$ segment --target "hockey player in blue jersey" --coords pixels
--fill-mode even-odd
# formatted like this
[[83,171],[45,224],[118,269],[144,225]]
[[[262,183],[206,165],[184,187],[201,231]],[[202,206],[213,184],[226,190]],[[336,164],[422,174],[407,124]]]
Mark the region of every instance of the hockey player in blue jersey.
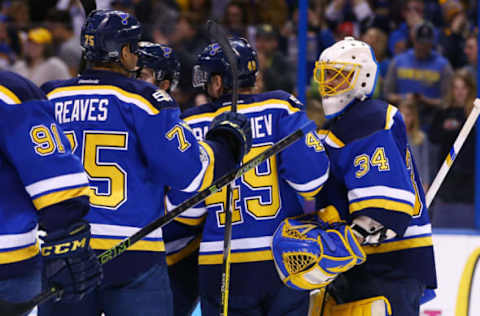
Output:
[[[283,285],[275,270],[271,248],[272,235],[279,224],[286,217],[302,214],[302,207],[297,194],[311,199],[321,189],[328,176],[328,160],[317,134],[313,132],[235,181],[232,185],[232,244],[229,301],[229,315],[307,315],[309,293],[293,290]],[[244,38],[234,38],[230,43],[237,56],[240,93],[237,112],[247,115],[252,126],[253,144],[250,152],[244,158],[245,162],[297,129],[308,120],[301,104],[295,97],[283,91],[275,91],[258,94],[253,94],[258,66],[256,52]],[[200,247],[199,262],[200,292],[202,315],[218,315],[221,300],[220,283],[222,272],[222,257],[224,233],[226,189],[207,198],[204,205],[189,210],[176,219],[187,224],[193,224],[205,221]],[[231,101],[232,78],[230,66],[220,46],[213,42],[200,53],[193,75],[193,84],[197,87],[203,86],[213,101],[185,111],[182,116],[199,139],[205,137],[210,123],[215,116],[230,109]],[[168,194],[167,204],[173,206],[182,201],[173,191]]]
[[[108,249],[164,213],[163,207],[164,189],[167,186],[188,192],[202,190],[209,186],[215,178],[233,168],[249,150],[251,135],[248,122],[244,116],[232,113],[226,113],[212,121],[212,133],[208,134],[205,142],[198,142],[187,125],[179,117],[179,108],[169,94],[148,83],[131,78],[137,72],[138,44],[141,34],[141,26],[134,17],[121,11],[97,10],[89,15],[82,29],[81,42],[88,65],[87,70],[78,77],[70,80],[46,83],[43,87],[53,105],[57,121],[62,126],[70,141],[75,154],[81,157],[90,180],[90,199],[91,211],[87,217],[92,227],[91,247],[98,252]],[[119,257],[104,266],[104,281],[99,289],[87,296],[81,304],[44,304],[39,311],[40,315],[99,315],[103,312],[106,316],[139,315],[172,315],[172,299],[167,272],[162,231],[158,229],[131,247]]]
[[180,76],[180,63],[174,51],[169,45],[153,43],[151,42],[142,41],[138,43],[139,48],[138,53],[139,56],[138,61],[138,65],[141,69],[138,69],[137,78],[155,85],[159,88],[168,92],[174,91],[178,84]]
[[[324,315],[346,316],[354,314],[387,315],[390,310],[395,316],[418,315],[420,304],[428,292],[435,288],[437,284],[430,224],[423,190],[412,154],[409,148],[404,122],[397,108],[383,101],[370,99],[375,87],[378,67],[372,49],[365,43],[348,36],[322,52],[316,65],[314,76],[319,85],[324,111],[328,119],[323,131],[324,143],[331,162],[330,177],[316,199],[320,217],[329,222],[344,222],[350,225],[367,255],[366,262],[351,269],[335,280],[327,290],[334,299],[327,299]],[[320,315],[319,307],[312,315]]]
[[[51,106],[42,107],[49,104],[43,92],[30,81],[11,72],[0,71],[0,182],[2,186],[0,193],[0,214],[2,223],[0,227],[0,299],[11,302],[21,302],[29,300],[41,292],[41,282],[42,274],[47,286],[64,289],[61,301],[78,301],[95,288],[101,281],[101,268],[93,251],[89,247],[90,225],[82,219],[89,210],[88,178],[79,159],[73,155],[61,128],[55,122]],[[48,233],[42,238],[43,272],[37,236],[39,226]]]
[[[193,226],[184,224],[175,220],[162,228],[165,245],[170,283],[173,296],[174,316],[186,316],[190,315],[198,303],[199,299],[198,288],[198,250],[200,242],[202,225],[197,225]],[[137,78],[151,83],[168,92],[174,89],[178,83],[179,77],[180,64],[172,48],[167,45],[148,42],[139,42],[139,57],[138,64],[140,68],[137,75]]]

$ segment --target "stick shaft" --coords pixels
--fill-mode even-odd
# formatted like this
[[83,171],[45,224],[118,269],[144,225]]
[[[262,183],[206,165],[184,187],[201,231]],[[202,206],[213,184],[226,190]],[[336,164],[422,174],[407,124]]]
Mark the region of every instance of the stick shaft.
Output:
[[[229,287],[230,275],[231,242],[232,234],[232,210],[230,205],[232,200],[231,193],[231,184],[227,184],[227,189],[225,205],[224,243],[223,248],[222,274],[221,283],[221,297],[220,316],[228,316]],[[237,59],[232,47],[228,40],[226,32],[217,24],[213,21],[209,20],[207,25],[209,36],[221,46],[222,50],[230,65],[232,80],[232,103],[231,108],[233,113],[237,111],[237,106],[239,89],[238,84],[238,70]]]
[[[254,168],[270,157],[280,152],[310,131],[316,128],[314,121],[310,121],[299,129],[279,141],[238,168],[231,171],[215,181],[211,186],[188,199],[162,217],[160,217],[151,222],[131,236],[125,239],[110,249],[105,251],[97,257],[102,265],[112,260],[120,255],[136,242],[142,239],[155,230],[167,224],[177,216],[199,203],[215,192],[217,192],[226,185]],[[15,306],[32,309],[37,305],[54,297],[60,294],[62,290],[55,288],[51,288],[40,293],[31,300],[26,302],[16,303],[11,303],[0,300],[0,314],[3,315],[2,311],[15,309]],[[15,315],[23,315],[21,314],[12,314]]]
[[441,167],[431,185],[426,195],[426,199],[427,207],[430,206],[439,189],[452,165],[454,161],[462,147],[466,139],[470,133],[480,113],[480,99],[475,99],[473,108],[462,128],[459,133],[450,151],[447,155]]

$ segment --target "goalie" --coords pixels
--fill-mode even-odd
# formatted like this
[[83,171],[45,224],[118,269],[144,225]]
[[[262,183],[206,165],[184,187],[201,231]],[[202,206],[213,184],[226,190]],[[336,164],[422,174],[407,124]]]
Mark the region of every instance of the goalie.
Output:
[[[335,300],[327,299],[324,305],[322,297],[316,302],[320,307],[311,311],[312,315],[328,315],[387,315],[404,316],[419,315],[419,305],[429,299],[437,285],[430,224],[422,185],[407,140],[404,122],[397,108],[383,101],[369,98],[375,88],[378,67],[372,50],[366,43],[348,37],[323,51],[316,64],[313,76],[319,85],[324,112],[329,120],[321,133],[327,154],[331,162],[330,175],[323,189],[316,197],[316,209],[321,220],[330,223],[342,222],[350,227],[338,226],[345,236],[351,236],[350,228],[367,256],[365,263],[359,265],[343,264],[341,260],[332,266],[320,256],[317,265],[323,274],[313,273],[294,274],[292,270],[285,272],[284,283],[303,289],[311,289],[315,283],[319,289],[330,282],[327,293]],[[336,242],[338,250],[331,252],[323,232],[319,231],[321,244],[327,255],[338,256],[357,243],[347,240],[343,243]],[[341,272],[342,278],[334,277]],[[297,233],[306,234],[297,228]]]

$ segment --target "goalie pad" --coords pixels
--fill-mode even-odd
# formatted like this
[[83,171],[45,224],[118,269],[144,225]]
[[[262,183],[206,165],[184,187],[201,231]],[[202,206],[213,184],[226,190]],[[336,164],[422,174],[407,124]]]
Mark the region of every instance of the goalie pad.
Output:
[[319,220],[313,215],[304,215],[297,217],[285,219],[279,226],[273,236],[272,249],[276,268],[283,283],[292,288],[299,290],[308,290],[321,288],[327,285],[335,279],[337,275],[350,269],[354,266],[365,262],[366,256],[354,235],[350,227],[342,223],[328,224]]
[[[387,298],[383,296],[379,296],[360,300],[342,304],[336,304],[334,299],[326,293],[324,289],[320,291],[313,291],[310,296],[309,316],[353,316],[351,315],[360,316],[391,316],[392,314],[390,303]],[[328,297],[324,298],[325,294]],[[321,313],[323,308],[323,314]]]

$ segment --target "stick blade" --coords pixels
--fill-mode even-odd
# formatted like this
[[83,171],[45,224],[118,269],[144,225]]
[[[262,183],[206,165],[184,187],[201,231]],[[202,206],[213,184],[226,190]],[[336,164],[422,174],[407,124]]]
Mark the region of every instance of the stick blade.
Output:
[[2,300],[0,300],[0,315],[5,316],[25,316],[36,306],[29,302],[13,303]]

